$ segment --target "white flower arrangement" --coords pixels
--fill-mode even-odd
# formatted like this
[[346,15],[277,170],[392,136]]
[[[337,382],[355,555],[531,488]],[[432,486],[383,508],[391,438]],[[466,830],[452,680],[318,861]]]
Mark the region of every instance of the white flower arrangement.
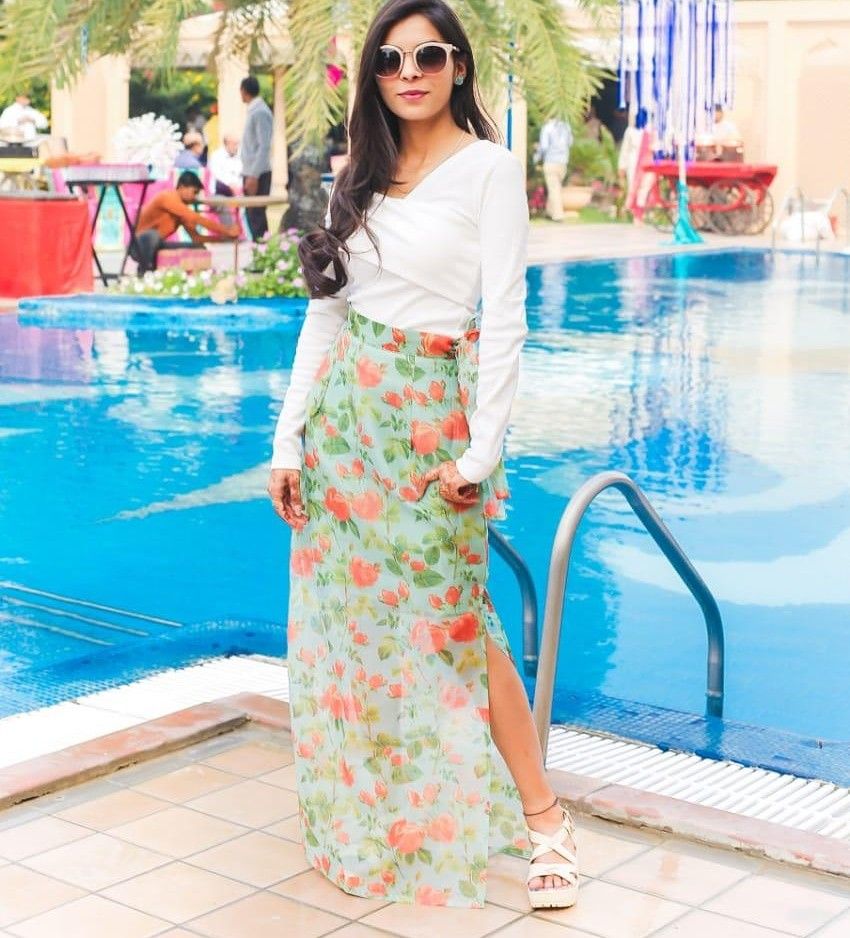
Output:
[[176,157],[182,146],[180,130],[177,124],[165,117],[150,112],[129,120],[118,130],[113,139],[113,148],[117,160],[121,162],[146,164],[150,166],[154,175],[159,178],[165,178],[171,171]]

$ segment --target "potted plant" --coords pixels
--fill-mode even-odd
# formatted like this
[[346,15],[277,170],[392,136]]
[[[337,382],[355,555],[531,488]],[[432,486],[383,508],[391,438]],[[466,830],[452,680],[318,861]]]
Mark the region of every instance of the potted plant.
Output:
[[603,126],[600,130],[600,138],[596,139],[584,132],[583,128],[577,133],[570,149],[567,184],[563,187],[564,209],[568,214],[577,215],[580,210],[590,204],[596,189],[605,191],[616,183],[617,173],[617,154],[616,145],[610,132]]

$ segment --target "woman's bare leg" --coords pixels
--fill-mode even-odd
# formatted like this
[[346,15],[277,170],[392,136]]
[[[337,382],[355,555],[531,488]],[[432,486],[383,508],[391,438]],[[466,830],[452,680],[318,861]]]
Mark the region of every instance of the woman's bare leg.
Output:
[[[487,640],[487,657],[490,722],[492,736],[514,779],[526,812],[540,811],[554,800],[555,795],[547,779],[539,741],[524,687],[514,665],[488,635]],[[560,807],[556,805],[547,811],[525,819],[530,827],[543,833],[553,833],[560,825],[563,816]],[[533,878],[528,885],[533,889],[563,885],[564,881],[558,875]],[[557,853],[552,852],[540,858],[545,862],[563,862],[563,858]],[[574,850],[574,844],[567,844]]]

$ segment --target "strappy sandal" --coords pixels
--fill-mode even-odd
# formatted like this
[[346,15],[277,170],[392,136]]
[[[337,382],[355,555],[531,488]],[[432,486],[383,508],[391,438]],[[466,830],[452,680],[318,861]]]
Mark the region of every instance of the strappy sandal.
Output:
[[[534,878],[549,875],[559,876],[564,882],[561,886],[535,889],[528,888],[528,897],[532,908],[568,908],[575,904],[578,896],[579,880],[577,858],[565,845],[566,838],[574,836],[574,826],[570,813],[562,804],[563,821],[558,830],[549,835],[527,828],[529,839],[534,846],[528,867],[527,884]],[[563,857],[564,862],[543,862],[538,859],[551,850]],[[525,815],[542,814],[559,802],[557,798],[552,805],[542,811]]]

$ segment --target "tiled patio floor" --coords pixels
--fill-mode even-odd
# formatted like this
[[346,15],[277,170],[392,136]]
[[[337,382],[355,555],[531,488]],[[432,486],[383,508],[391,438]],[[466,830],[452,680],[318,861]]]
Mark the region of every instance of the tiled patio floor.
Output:
[[674,938],[777,938],[782,935],[846,938],[850,933],[850,885],[823,876],[781,869],[772,863],[682,842],[593,819],[578,818],[578,842],[584,877],[578,906],[571,910],[530,915],[521,884],[525,863],[503,855],[493,859],[489,872],[488,905],[482,910],[418,908],[347,896],[307,865],[299,841],[289,735],[252,726],[0,813],[0,935],[21,938],[142,938],[148,936],[231,938],[312,938],[332,934],[338,938],[418,938],[497,935],[501,938]]

